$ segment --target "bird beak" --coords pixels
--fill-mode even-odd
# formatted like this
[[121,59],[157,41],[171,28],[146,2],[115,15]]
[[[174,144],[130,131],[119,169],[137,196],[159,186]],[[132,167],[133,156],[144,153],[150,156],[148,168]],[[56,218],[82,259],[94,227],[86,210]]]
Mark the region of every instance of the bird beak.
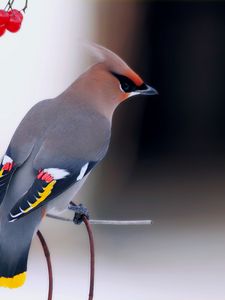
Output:
[[138,88],[137,92],[138,91],[140,94],[145,95],[158,95],[158,94],[157,90],[148,85],[144,83]]

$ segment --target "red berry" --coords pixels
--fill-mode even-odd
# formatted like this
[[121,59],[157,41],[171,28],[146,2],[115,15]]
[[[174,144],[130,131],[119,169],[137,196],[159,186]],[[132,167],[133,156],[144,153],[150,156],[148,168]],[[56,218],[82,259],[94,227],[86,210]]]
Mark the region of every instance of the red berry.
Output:
[[19,11],[15,9],[13,9],[9,11],[9,17],[13,16],[17,16],[21,19],[21,23],[23,19],[23,14]]
[[9,21],[9,13],[3,10],[0,10],[0,25],[5,24]]
[[5,24],[1,24],[3,25],[0,25],[0,37],[5,33],[6,29],[6,28]]
[[21,17],[19,17],[14,14],[12,15],[11,15],[9,20],[7,24],[6,25],[6,29],[11,32],[15,32],[19,31],[19,28],[20,30],[22,20],[19,18]]

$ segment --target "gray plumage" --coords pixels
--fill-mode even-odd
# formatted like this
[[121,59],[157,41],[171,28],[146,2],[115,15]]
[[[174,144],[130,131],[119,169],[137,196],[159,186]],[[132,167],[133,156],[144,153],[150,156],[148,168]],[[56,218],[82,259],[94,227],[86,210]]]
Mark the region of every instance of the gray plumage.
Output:
[[[35,170],[53,167],[61,169],[80,170],[84,161],[98,161],[102,159],[107,149],[110,135],[110,123],[106,118],[95,111],[81,105],[73,105],[69,106],[65,105],[63,97],[59,97],[55,100],[49,100],[43,101],[34,106],[21,123],[13,137],[7,152],[17,166],[21,166],[15,173],[13,177],[6,196],[0,209],[0,261],[5,263],[1,263],[3,270],[7,264],[8,270],[4,275],[9,278],[14,274],[12,266],[17,267],[18,253],[21,253],[22,257],[26,256],[24,252],[24,247],[28,251],[31,239],[41,219],[41,208],[22,219],[12,223],[8,223],[8,215],[13,207],[20,198],[31,186],[36,176]],[[65,209],[67,203],[72,199],[65,199]],[[1,251],[1,248],[7,248],[7,251]],[[80,182],[74,184],[80,187]],[[73,193],[76,194],[76,186]],[[54,207],[54,204],[49,207]]]
[[[66,208],[86,179],[92,169],[106,154],[110,140],[112,115],[117,105],[132,95],[143,92],[150,91],[150,87],[144,84],[141,78],[133,71],[117,56],[110,51],[100,46],[94,45],[94,49],[100,54],[100,61],[91,67],[82,75],[64,92],[56,98],[39,102],[28,112],[17,129],[6,152],[6,160],[9,164],[4,164],[4,158],[2,164],[2,173],[0,180],[0,286],[19,287],[23,282],[8,284],[6,278],[11,278],[26,271],[27,259],[31,241],[44,214],[51,209],[62,210]],[[130,84],[130,92],[126,87]],[[1,190],[1,185],[5,188]]]

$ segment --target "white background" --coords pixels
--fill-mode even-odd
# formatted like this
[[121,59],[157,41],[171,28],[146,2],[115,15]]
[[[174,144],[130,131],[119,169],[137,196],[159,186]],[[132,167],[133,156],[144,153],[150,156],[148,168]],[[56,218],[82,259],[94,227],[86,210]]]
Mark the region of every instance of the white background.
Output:
[[[96,281],[95,300],[221,300],[225,299],[224,284],[225,265],[224,258],[225,241],[224,236],[224,213],[221,209],[221,215],[215,214],[217,222],[212,219],[213,209],[209,217],[204,211],[204,199],[215,199],[215,194],[223,203],[224,199],[224,177],[215,178],[215,191],[208,190],[209,184],[203,180],[193,180],[188,187],[184,177],[180,179],[155,174],[149,181],[148,172],[143,171],[133,178],[133,183],[125,193],[118,191],[122,203],[123,198],[129,197],[134,218],[151,216],[151,211],[144,211],[138,204],[141,198],[155,203],[162,198],[165,204],[169,201],[171,209],[163,220],[163,206],[152,226],[145,228],[94,227],[96,250]],[[79,46],[79,38],[95,39],[97,22],[102,25],[102,20],[96,20],[97,16],[95,1],[73,0],[30,0],[28,8],[21,31],[15,34],[8,33],[0,39],[0,99],[1,103],[0,153],[3,153],[16,127],[29,108],[39,101],[60,94],[87,66],[87,56]],[[79,226],[46,219],[41,228],[51,251],[54,275],[54,300],[87,300],[89,277],[89,248],[87,234],[83,225]],[[30,253],[28,267],[28,277],[24,287],[14,290],[0,289],[0,300],[46,300],[48,285],[46,263],[40,244],[35,237]],[[93,212],[91,205],[96,205],[92,203],[93,191],[98,190],[100,194],[103,188],[99,182],[95,171],[75,201],[88,203],[88,208]],[[179,199],[185,195],[187,199],[186,203],[193,202],[193,211],[198,210],[201,214],[191,218],[184,210],[178,215],[172,203],[174,199]],[[102,29],[109,40],[118,38],[110,35],[111,31],[106,22]],[[103,215],[100,209],[98,212],[100,219],[118,213],[116,206],[114,211]],[[131,47],[124,47],[124,53],[129,56],[132,51]],[[199,198],[203,199],[201,207],[194,207]],[[126,46],[130,43],[123,36],[122,42]],[[18,7],[23,7],[23,1],[17,0]],[[116,170],[120,171],[120,166],[117,161]],[[112,191],[115,185],[115,179],[112,183]]]

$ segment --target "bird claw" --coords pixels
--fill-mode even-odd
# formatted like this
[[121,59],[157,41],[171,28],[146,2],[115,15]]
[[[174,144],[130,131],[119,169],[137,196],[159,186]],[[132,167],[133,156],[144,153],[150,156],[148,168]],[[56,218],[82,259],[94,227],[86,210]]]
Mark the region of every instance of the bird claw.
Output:
[[75,213],[73,220],[74,223],[78,225],[80,225],[83,221],[83,217],[87,217],[85,218],[89,219],[89,214],[88,209],[81,204],[77,205],[75,203],[71,202],[70,203],[68,208],[70,208],[68,209],[74,211]]

